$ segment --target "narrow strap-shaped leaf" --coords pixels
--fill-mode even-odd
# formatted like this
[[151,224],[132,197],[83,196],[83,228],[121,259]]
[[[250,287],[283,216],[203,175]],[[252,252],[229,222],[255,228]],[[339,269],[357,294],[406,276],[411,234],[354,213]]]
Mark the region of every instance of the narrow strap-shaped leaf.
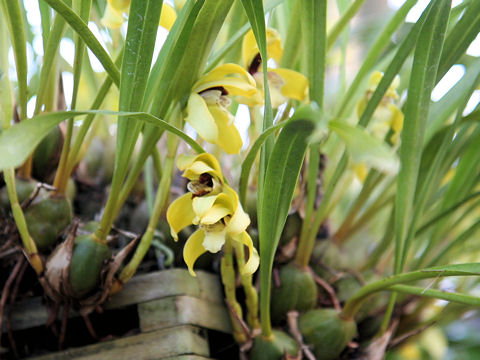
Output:
[[200,153],[204,152],[203,148],[191,138],[183,132],[161,119],[149,114],[141,112],[118,112],[102,110],[92,110],[88,111],[64,111],[41,114],[25,120],[0,133],[0,164],[0,170],[21,165],[28,156],[49,132],[60,123],[70,117],[74,117],[88,114],[101,115],[109,115],[128,116],[134,119],[142,122],[151,124],[176,135],[182,139],[193,148],[196,152]]
[[309,82],[309,90],[310,100],[316,102],[323,111],[325,71],[326,61],[326,33],[327,11],[327,0],[302,0],[303,11],[302,15],[303,37],[306,46],[307,74]]
[[463,13],[462,17],[460,19],[456,24],[445,40],[444,51],[440,60],[439,70],[437,76],[437,82],[443,77],[450,68],[465,52],[471,43],[478,35],[480,31],[480,1],[472,1]]
[[313,122],[306,120],[294,120],[286,124],[275,143],[268,165],[265,177],[265,185],[260,209],[261,215],[259,219],[260,253],[261,301],[262,335],[269,338],[271,334],[270,311],[270,298],[271,276],[274,256],[288,213],[308,143],[308,138],[314,128]]
[[[251,23],[247,22],[233,34],[228,39],[224,45],[218,50],[210,56],[205,72],[211,71],[215,66],[219,64],[222,59],[224,59],[227,54],[229,54],[236,45],[239,45],[244,36],[248,31],[251,27]],[[284,1],[282,0],[274,0],[266,2],[265,11],[267,13],[279,5]],[[283,60],[285,56],[285,51],[281,59]]]
[[287,122],[283,122],[269,128],[262,133],[258,137],[250,149],[242,164],[240,177],[239,184],[239,197],[242,204],[244,207],[246,204],[246,200],[248,181],[252,167],[254,163],[256,157],[261,147],[267,138],[276,131],[280,129],[287,124]]
[[157,59],[151,70],[146,89],[146,96],[142,108],[145,109],[152,103],[152,114],[160,115],[159,109],[164,107],[159,105],[161,97],[165,97],[165,91],[170,85],[175,74],[173,63],[177,66],[182,57],[194,24],[199,12],[205,1],[198,1],[196,2],[187,2],[182,9],[168,35],[160,51]]
[[50,7],[45,2],[41,1],[39,1],[39,8],[41,17],[42,35],[43,45],[45,49],[47,47],[46,46],[50,30],[51,20],[51,14]]
[[343,315],[349,318],[353,318],[354,315],[366,298],[372,294],[379,291],[383,291],[395,285],[404,284],[425,279],[429,279],[456,276],[476,276],[480,275],[480,263],[467,263],[463,264],[448,265],[428,268],[420,270],[401,274],[393,275],[378,281],[365,285],[347,301],[342,311]]
[[49,33],[45,50],[42,67],[40,73],[40,78],[35,105],[34,114],[40,113],[42,107],[46,101],[45,100],[48,91],[48,87],[51,80],[52,70],[54,69],[58,54],[60,43],[66,28],[66,23],[60,14],[56,14],[54,18],[52,27]]
[[86,23],[70,8],[61,0],[42,0],[50,5],[53,9],[59,13],[78,35],[82,38],[93,53],[98,59],[115,84],[119,87],[120,81],[120,73],[109,55],[96,38],[94,34],[90,31]]
[[[264,88],[264,116],[262,129],[266,130],[273,125],[273,111],[271,103],[270,93],[268,80],[266,27],[265,22],[265,16],[262,1],[252,0],[241,0],[252,28],[260,53],[262,60],[262,65]],[[273,149],[274,140],[273,135],[267,137],[261,149],[259,172],[257,184],[257,209],[261,209],[257,212],[258,222],[261,223],[264,215],[263,208],[265,179],[268,165]],[[270,280],[271,266],[269,267],[264,265],[260,270],[262,279],[261,284],[261,327],[263,336],[271,338],[272,336],[269,304],[270,292]],[[267,241],[268,233],[260,233],[260,243]]]
[[388,290],[402,293],[407,294],[444,300],[460,304],[476,306],[476,307],[480,306],[480,299],[478,296],[474,296],[470,295],[453,292],[449,292],[441,290],[433,289],[427,289],[422,287],[418,287],[407,285],[394,285],[390,287],[389,286]]
[[354,0],[349,7],[333,27],[328,34],[327,43],[327,49],[331,48],[339,36],[345,28],[350,20],[352,19],[359,10],[365,1],[366,0]]
[[[151,0],[147,1],[139,0],[133,0],[131,4],[125,47],[122,63],[119,99],[119,111],[138,111],[142,103],[148,78],[162,5],[162,1]],[[117,146],[115,156],[115,168],[112,181],[112,193],[118,190],[126,175],[128,164],[140,131],[140,123],[126,117],[118,117]],[[110,196],[105,211],[110,210]]]
[[408,96],[405,108],[405,122],[401,137],[400,158],[400,169],[397,186],[397,194],[395,208],[395,263],[394,270],[397,274],[402,270],[408,248],[406,234],[411,215],[422,151],[425,131],[431,99],[431,92],[435,84],[439,61],[442,50],[451,4],[451,0],[437,0],[434,4],[422,28],[415,51],[408,91]]
[[7,19],[10,36],[14,53],[17,76],[20,111],[20,119],[26,118],[26,107],[28,98],[27,75],[27,67],[26,44],[25,27],[22,13],[20,8],[19,1],[15,0],[2,0],[2,8],[6,9]]

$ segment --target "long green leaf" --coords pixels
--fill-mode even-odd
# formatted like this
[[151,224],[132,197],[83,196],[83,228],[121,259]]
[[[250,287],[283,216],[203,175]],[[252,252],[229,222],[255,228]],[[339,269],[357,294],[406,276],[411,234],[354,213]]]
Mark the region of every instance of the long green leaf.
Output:
[[363,302],[372,294],[379,291],[383,291],[395,285],[399,285],[421,280],[455,276],[480,276],[480,263],[466,263],[464,264],[459,264],[434,267],[406,273],[394,275],[366,285],[362,288],[346,302],[342,312],[344,316],[352,318]]
[[20,111],[20,119],[26,118],[26,109],[28,97],[27,76],[26,38],[25,31],[25,27],[22,13],[20,8],[19,1],[2,0],[2,9],[6,9],[7,19],[10,36],[14,53],[17,77]]
[[441,79],[455,62],[463,55],[471,43],[478,35],[480,31],[480,1],[472,1],[463,13],[462,17],[460,19],[456,24],[445,40],[444,51],[441,56],[439,69],[437,76],[437,82]]
[[429,289],[425,288],[406,285],[392,285],[388,290],[402,293],[407,294],[420,296],[443,300],[466,305],[480,306],[480,298],[476,296],[452,292],[442,291],[444,290]]
[[415,51],[408,91],[408,96],[405,108],[405,124],[401,135],[400,160],[400,169],[397,186],[397,194],[395,208],[395,262],[394,270],[397,274],[402,270],[408,248],[407,237],[407,230],[412,211],[415,192],[423,145],[424,137],[431,99],[431,93],[435,84],[439,60],[442,50],[451,4],[451,0],[440,0],[435,2],[421,31]]
[[84,41],[103,66],[107,73],[111,76],[114,83],[119,87],[120,81],[120,73],[109,55],[96,38],[94,34],[90,31],[86,23],[70,8],[61,0],[42,0],[47,3],[65,19],[65,20]]
[[153,125],[177,135],[193,148],[196,152],[200,153],[204,152],[203,148],[185,133],[162,120],[149,114],[141,112],[118,112],[102,110],[93,111],[66,111],[43,114],[25,120],[11,127],[0,134],[0,165],[0,170],[21,165],[28,156],[48,133],[61,122],[69,118],[88,114],[128,116],[136,120]]
[[270,298],[271,276],[274,256],[288,213],[308,143],[308,138],[314,128],[313,122],[308,120],[294,120],[285,125],[276,142],[269,160],[265,178],[265,185],[260,209],[261,215],[259,219],[260,253],[261,302],[262,334],[267,337],[271,335],[270,312]]
[[315,101],[323,111],[324,88],[327,44],[326,35],[327,9],[327,1],[319,0],[302,0],[302,9],[302,33],[305,44],[307,67],[307,74],[309,82],[309,92],[311,101]]
[[[271,105],[271,101],[268,81],[267,54],[267,46],[266,33],[265,16],[262,1],[252,0],[241,0],[252,28],[260,53],[262,59],[262,63],[264,87],[264,96],[265,100],[264,109],[263,131],[269,128],[273,125],[273,110]],[[260,163],[260,168],[258,186],[258,206],[261,206],[261,200],[263,197],[264,178],[268,161],[273,147],[274,137],[268,137],[262,149]],[[260,212],[258,216],[262,216]]]

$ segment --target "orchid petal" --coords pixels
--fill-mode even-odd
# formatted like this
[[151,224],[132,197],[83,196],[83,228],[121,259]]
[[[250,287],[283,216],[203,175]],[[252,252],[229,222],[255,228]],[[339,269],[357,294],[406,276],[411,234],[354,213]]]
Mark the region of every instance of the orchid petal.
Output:
[[107,5],[110,5],[112,9],[118,13],[128,12],[130,6],[131,0],[107,0]]
[[[245,83],[255,86],[255,82],[251,75],[243,68],[240,65],[229,63],[218,66],[205,75],[200,78],[193,86],[194,92],[200,92],[204,90],[210,88],[203,85],[214,81],[218,81],[221,79],[237,79],[244,80]],[[232,75],[238,75],[235,77]]]
[[226,231],[213,232],[205,231],[205,236],[202,244],[204,248],[208,251],[212,253],[216,253],[221,250],[225,242]]
[[211,196],[205,196],[197,197],[193,198],[192,205],[193,210],[196,215],[200,218],[210,209],[211,209],[214,203],[219,195],[215,195]]
[[223,109],[218,106],[210,106],[209,109],[212,115],[215,119],[217,127],[219,134],[218,138],[215,143],[227,153],[230,154],[238,154],[243,146],[243,142],[241,138],[240,134],[234,123],[234,117],[227,111]]
[[284,84],[282,88],[281,87],[281,92],[284,96],[301,101],[303,101],[307,98],[308,94],[308,90],[309,84],[307,78],[302,74],[298,72],[288,69],[280,68],[275,69],[270,69],[267,71],[276,73],[284,80]]
[[195,277],[196,275],[193,270],[194,264],[199,257],[207,251],[203,245],[205,234],[203,230],[199,229],[192,234],[188,239],[184,247],[183,254],[184,260],[186,264],[191,275]]
[[215,121],[208,108],[203,98],[199,95],[195,93],[192,93],[189,98],[187,106],[187,115],[185,119],[196,131],[200,137],[209,142],[214,143],[217,141],[218,135],[218,130]]
[[228,93],[228,95],[237,96],[254,97],[258,91],[255,82],[253,85],[249,83],[242,79],[233,77],[224,78],[218,79],[202,84],[195,89],[196,92],[200,92],[204,91],[208,89],[221,87],[225,89]]
[[193,210],[192,203],[192,193],[186,193],[178,198],[169,205],[167,212],[167,220],[170,226],[171,234],[175,241],[179,240],[178,239],[178,233],[184,228],[192,224],[195,217],[196,216]]
[[238,206],[230,221],[228,225],[227,230],[229,233],[236,234],[246,230],[246,229],[250,224],[250,219],[248,215],[244,211],[240,204],[238,204]]
[[212,155],[208,153],[203,153],[196,155],[190,155],[182,154],[178,157],[176,162],[177,166],[180,170],[184,170],[191,166],[196,161],[205,163],[209,166],[215,171],[221,173],[221,168],[219,164],[217,159]]
[[204,213],[200,220],[201,224],[206,225],[210,225],[214,224],[218,222],[225,217],[229,215],[231,215],[231,209],[221,205],[214,205]]
[[243,232],[236,236],[231,238],[237,241],[241,242],[243,244],[248,247],[249,253],[249,259],[245,264],[242,269],[240,269],[241,274],[253,274],[258,268],[260,260],[258,252],[253,245],[252,239],[246,231]]
[[105,26],[106,27],[113,29],[117,29],[121,27],[124,21],[123,14],[123,13],[124,12],[115,10],[112,6],[108,3],[105,9],[105,11],[101,20],[101,24]]
[[176,20],[177,16],[175,10],[169,5],[165,3],[162,4],[162,9],[160,18],[159,22],[159,26],[161,26],[168,30],[170,30]]

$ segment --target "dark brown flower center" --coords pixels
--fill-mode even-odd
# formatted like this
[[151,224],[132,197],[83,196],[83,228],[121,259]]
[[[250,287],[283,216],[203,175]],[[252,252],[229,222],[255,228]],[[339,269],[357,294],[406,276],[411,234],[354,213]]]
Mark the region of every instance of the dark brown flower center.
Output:
[[228,95],[228,91],[223,87],[222,86],[218,86],[216,87],[212,87],[204,90],[199,93],[199,95],[200,95],[205,92],[213,90],[217,90],[220,91],[222,96],[224,96]]
[[200,197],[209,194],[213,189],[214,184],[213,182],[213,178],[210,174],[206,173],[202,173],[199,177],[199,179],[190,181],[187,186],[188,190],[193,193],[193,197]]
[[260,53],[258,53],[254,58],[251,63],[248,69],[248,72],[252,75],[254,75],[256,73],[257,73],[262,61]]

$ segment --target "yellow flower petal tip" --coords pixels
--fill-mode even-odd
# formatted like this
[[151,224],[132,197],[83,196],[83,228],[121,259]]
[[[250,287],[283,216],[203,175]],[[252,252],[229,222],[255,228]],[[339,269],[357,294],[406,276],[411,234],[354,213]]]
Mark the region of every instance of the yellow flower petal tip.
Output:
[[177,15],[175,9],[169,5],[163,2],[161,14],[159,22],[159,26],[160,26],[170,31],[175,22],[177,18]]
[[107,5],[104,14],[101,20],[102,25],[104,25],[104,26],[112,29],[116,29],[120,28],[124,21],[124,19],[122,13],[123,12],[119,12],[114,9],[108,4]]
[[[128,13],[129,8],[131,0],[108,0],[106,9],[105,7],[105,12],[100,22],[105,26],[114,29],[121,27],[124,21],[124,14]],[[164,2],[162,5],[162,9],[158,25],[170,30],[176,20],[177,16],[174,8]]]

